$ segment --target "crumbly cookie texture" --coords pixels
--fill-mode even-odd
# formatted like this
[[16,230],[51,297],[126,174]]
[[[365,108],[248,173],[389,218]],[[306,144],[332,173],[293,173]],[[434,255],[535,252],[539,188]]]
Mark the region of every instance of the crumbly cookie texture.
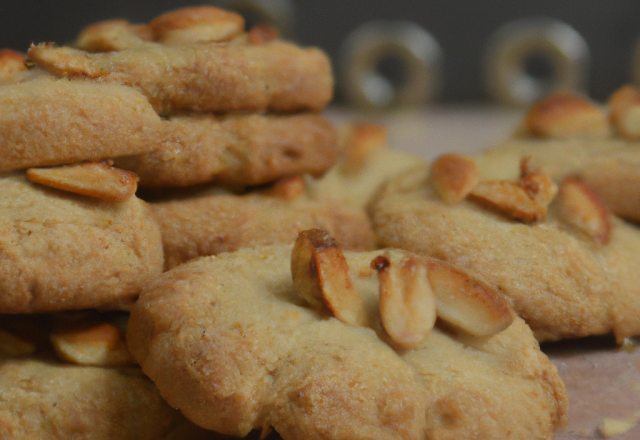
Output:
[[285,184],[277,183],[261,192],[237,195],[219,190],[204,191],[187,198],[156,202],[150,204],[162,234],[166,268],[171,268],[181,263],[201,256],[214,255],[243,248],[280,243],[293,243],[301,230],[319,227],[327,229],[344,249],[357,250],[373,249],[374,237],[370,222],[363,209],[343,202],[314,200],[305,193],[303,181],[286,179]]
[[[127,337],[130,350],[170,403],[201,426],[236,435],[244,435],[252,429],[273,427],[284,439],[368,439],[481,438],[552,439],[554,428],[562,424],[566,416],[566,393],[555,368],[541,352],[528,327],[517,317],[509,327],[491,337],[481,338],[435,326],[414,350],[404,350],[394,345],[380,323],[377,274],[384,264],[371,267],[371,262],[383,252],[344,253],[351,278],[370,316],[370,326],[360,327],[333,318],[329,309],[311,307],[295,289],[291,271],[292,247],[281,245],[223,254],[216,257],[202,258],[170,270],[147,287],[132,311]],[[390,256],[392,268],[397,260]]]
[[226,43],[214,42],[189,42],[182,44],[165,44],[161,42],[151,42],[118,51],[92,53],[69,47],[57,47],[51,44],[32,45],[26,54],[32,62],[56,76],[74,81],[87,79],[130,86],[143,93],[158,113],[167,114],[182,110],[202,112],[263,111],[289,112],[306,110],[319,111],[327,105],[333,96],[333,79],[329,57],[318,48],[302,48],[279,39],[256,44],[251,38]]
[[148,281],[162,273],[163,257],[160,231],[147,204],[134,197],[120,203],[109,202],[54,189],[29,182],[21,172],[0,177],[0,269],[3,275],[0,281],[0,313],[27,313],[90,308],[115,308],[128,307]]
[[[524,161],[520,168],[520,177],[515,180],[480,181],[465,199],[455,204],[442,200],[433,186],[427,166],[410,171],[390,182],[379,195],[371,210],[375,231],[383,245],[397,247],[451,262],[477,274],[512,299],[515,310],[530,326],[539,340],[553,340],[603,334],[613,331],[620,342],[626,337],[640,334],[640,321],[636,318],[640,313],[640,279],[637,272],[640,231],[612,215],[586,183],[577,177],[565,179],[555,184],[547,174],[538,169],[531,170],[529,162]],[[492,204],[473,196],[481,186],[484,198],[491,200]],[[523,216],[532,206],[540,215],[527,217]],[[520,191],[516,197],[504,188]],[[539,176],[532,180],[527,178],[533,173]],[[484,169],[479,165],[481,176]]]

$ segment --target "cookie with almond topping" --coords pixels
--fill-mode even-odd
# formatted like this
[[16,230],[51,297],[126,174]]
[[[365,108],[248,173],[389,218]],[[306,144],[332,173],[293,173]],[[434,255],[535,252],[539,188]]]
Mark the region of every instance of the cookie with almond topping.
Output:
[[91,308],[127,308],[136,298],[145,283],[162,273],[163,257],[160,231],[147,204],[134,196],[123,202],[114,202],[61,190],[28,181],[23,173],[4,174],[0,179],[0,267],[3,275],[0,281],[0,313],[30,313]]
[[[478,275],[510,298],[516,311],[531,327],[538,339],[542,341],[614,333],[620,343],[627,337],[640,335],[640,276],[635,268],[640,264],[637,251],[640,247],[640,231],[614,216],[587,183],[577,175],[556,181],[539,168],[532,168],[530,161],[524,160],[515,170],[505,171],[520,176],[514,179],[487,179],[481,160],[478,166],[480,178],[459,201],[444,200],[437,188],[454,186],[447,181],[460,179],[460,175],[434,174],[428,166],[417,168],[393,180],[381,191],[370,211],[376,234],[383,245],[401,248],[423,255],[432,256],[460,266]],[[477,177],[477,172],[471,172],[468,181],[473,183]]]
[[[501,438],[507,436],[514,439],[549,438],[566,417],[566,393],[555,368],[541,352],[528,327],[518,317],[503,331],[481,338],[439,323],[412,351],[395,346],[396,332],[391,340],[381,323],[377,272],[387,265],[371,263],[385,252],[343,253],[347,266],[319,257],[314,265],[300,264],[312,272],[301,281],[315,283],[314,271],[323,272],[328,277],[351,277],[355,294],[363,302],[368,327],[356,327],[340,320],[349,314],[335,314],[321,303],[312,306],[294,287],[291,268],[296,258],[307,258],[308,253],[297,254],[288,244],[205,257],[176,267],[148,285],[132,311],[127,334],[129,349],[169,402],[198,425],[240,437],[255,428],[268,431],[271,427],[285,439],[348,439]],[[345,284],[325,281],[319,289],[338,289],[330,298],[337,299]],[[453,271],[436,282],[439,290],[449,285],[446,279]],[[332,301],[333,307],[352,307],[353,302]],[[320,237],[318,252],[333,245]],[[388,307],[403,307],[401,302],[392,301],[384,307],[387,318]],[[504,300],[498,292],[490,288],[485,294]],[[392,268],[397,262],[393,255],[388,256]]]

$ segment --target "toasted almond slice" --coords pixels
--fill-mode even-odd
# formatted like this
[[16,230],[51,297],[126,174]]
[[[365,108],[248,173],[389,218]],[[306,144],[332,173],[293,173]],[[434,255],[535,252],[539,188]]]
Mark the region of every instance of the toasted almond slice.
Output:
[[461,201],[468,195],[478,182],[479,176],[479,171],[475,163],[471,159],[455,154],[446,154],[441,156],[432,164],[430,174],[432,183],[435,190],[443,201],[453,203]]
[[606,113],[602,108],[583,98],[569,93],[560,92],[551,95],[533,105],[525,117],[525,125],[531,135],[544,138],[566,138],[580,136],[606,136],[610,134],[610,129]]
[[514,318],[514,314],[506,299],[490,286],[460,269],[448,263],[435,259],[427,259],[427,276],[436,299],[437,316],[444,321],[474,336],[483,337],[495,335],[509,326]]
[[270,196],[281,198],[288,201],[294,200],[304,194],[305,190],[305,182],[303,176],[298,175],[281,178],[270,187],[263,191],[263,194]]
[[101,323],[90,325],[80,323],[74,326],[69,326],[65,329],[52,332],[50,339],[57,355],[64,360],[82,365],[105,366],[128,365],[135,365],[135,361],[127,349],[124,337],[121,331],[109,323]]
[[255,45],[263,45],[268,43],[279,38],[280,35],[277,29],[269,25],[265,24],[257,24],[250,29],[247,34],[248,40],[249,43]]
[[325,307],[331,311],[336,318],[348,324],[356,326],[365,326],[367,322],[365,306],[360,294],[355,290],[344,254],[339,250],[335,241],[324,229],[318,228],[300,232],[292,251],[291,268],[294,287],[299,294],[314,308],[321,309]]
[[612,225],[610,213],[604,204],[592,190],[579,178],[574,176],[566,177],[561,183],[559,190],[560,218],[564,221],[582,232],[599,244],[603,245],[609,243]]
[[7,357],[18,357],[30,355],[36,351],[36,345],[4,330],[0,329],[0,359]]
[[86,28],[81,32],[76,41],[76,46],[81,49],[92,52],[101,52],[118,51],[137,47],[153,40],[153,34],[150,28],[145,25],[134,25],[124,20],[109,20],[94,24]]
[[25,56],[21,53],[8,49],[0,49],[0,83],[6,83],[15,81],[19,77],[22,72],[27,70],[25,63]]
[[521,186],[509,181],[486,181],[478,183],[470,194],[472,198],[483,205],[487,206],[513,219],[527,223],[531,223],[539,221],[545,218],[547,210],[530,197],[527,191]]
[[386,147],[388,142],[387,135],[388,131],[386,127],[380,125],[369,123],[352,123],[343,126],[341,131],[343,150],[342,172],[346,175],[352,175],[359,172],[369,156],[374,152],[382,149]]
[[389,250],[372,261],[371,266],[378,272],[379,286],[379,308],[382,325],[387,333],[395,343],[404,348],[414,348],[420,344],[434,327],[436,319],[436,301],[427,277],[427,269],[424,263],[424,259],[408,252],[397,250]]
[[640,139],[640,89],[633,86],[627,85],[622,87],[612,94],[608,102],[610,113],[609,115],[611,123],[619,134],[628,139]]
[[239,14],[210,6],[200,6],[184,8],[161,15],[150,22],[149,27],[154,31],[156,41],[168,44],[177,44],[203,42],[220,42],[230,40],[244,32],[245,25],[244,18]]
[[85,163],[81,164],[49,168],[31,168],[27,170],[27,178],[33,182],[66,191],[114,202],[121,202],[125,201],[134,195],[137,188],[138,176],[132,172],[112,167],[102,163]]
[[530,171],[527,158],[521,162],[521,178],[515,182],[501,180],[480,182],[472,190],[469,194],[471,198],[484,205],[494,209],[513,219],[528,223],[536,222],[545,219],[548,211],[548,206],[557,194],[557,186],[547,174],[538,170]]

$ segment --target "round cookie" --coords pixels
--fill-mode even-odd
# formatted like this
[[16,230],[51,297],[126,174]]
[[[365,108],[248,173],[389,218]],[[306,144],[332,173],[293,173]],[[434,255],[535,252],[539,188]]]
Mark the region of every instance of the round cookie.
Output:
[[[0,316],[0,437],[4,439],[31,438],[64,440],[70,438],[176,440],[185,438],[202,439],[214,439],[219,437],[196,427],[163,400],[158,390],[134,363],[110,368],[103,365],[75,365],[52,357],[48,343],[49,336],[53,340],[56,331],[51,329],[51,321],[64,321],[79,326],[101,322],[104,327],[110,318],[102,317],[95,322],[77,314],[75,316],[31,315],[27,316],[9,315]],[[94,347],[101,344],[98,338],[106,333],[97,326],[96,331],[73,335],[66,333],[68,345]],[[109,340],[105,351],[117,350]],[[75,352],[67,346],[65,352]]]
[[0,179],[0,270],[3,275],[0,281],[0,313],[28,313],[89,308],[126,308],[137,296],[144,285],[162,272],[163,258],[160,232],[147,205],[135,197],[121,203],[114,203],[61,191],[28,182],[23,173],[4,174]]
[[[273,427],[285,440],[302,438],[309,439],[417,439],[502,438],[508,436],[515,439],[552,438],[554,428],[562,424],[566,409],[566,395],[555,368],[539,350],[529,328],[518,318],[505,330],[487,339],[464,336],[436,327],[422,344],[412,350],[392,349],[377,324],[372,328],[350,326],[322,311],[310,309],[293,288],[291,265],[291,246],[280,245],[202,258],[175,268],[147,286],[131,313],[127,336],[130,350],[167,399],[196,424],[228,434],[244,435],[252,429]],[[377,289],[370,261],[382,252],[346,253],[350,273],[368,307],[378,309]]]
[[[535,196],[527,196],[514,202],[508,198],[536,191],[545,181],[552,190],[555,186],[544,173],[532,172],[538,182],[526,177],[517,182],[496,180],[471,185],[458,201],[444,201],[438,191],[438,180],[428,166],[420,166],[389,183],[378,197],[370,212],[376,234],[383,245],[397,247],[444,260],[468,269],[511,298],[515,310],[530,326],[539,340],[553,340],[614,332],[620,342],[626,337],[640,334],[640,279],[637,269],[639,263],[640,231],[610,215],[587,186],[575,178],[561,182],[558,196],[547,197],[548,209],[538,206]],[[525,211],[532,206],[540,210]]]

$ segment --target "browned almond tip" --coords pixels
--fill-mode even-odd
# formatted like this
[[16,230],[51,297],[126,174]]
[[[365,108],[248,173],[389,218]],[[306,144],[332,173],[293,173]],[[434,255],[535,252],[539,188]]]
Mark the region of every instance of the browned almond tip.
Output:
[[612,94],[608,102],[610,114],[609,115],[611,123],[617,133],[626,138],[632,140],[640,139],[640,89],[633,86],[627,85],[622,87]]
[[433,162],[430,173],[432,185],[439,196],[444,202],[454,203],[463,200],[472,190],[478,182],[479,178],[479,171],[475,163],[470,158],[455,154],[446,154],[441,156]]
[[247,34],[248,42],[254,45],[263,45],[275,40],[280,37],[279,31],[272,26],[265,24],[257,24],[250,29]]
[[221,42],[230,40],[244,33],[245,25],[244,18],[239,14],[211,6],[197,6],[184,8],[164,14],[156,18],[149,23],[149,28],[154,32],[155,40],[166,44],[178,44],[200,42]]
[[298,175],[281,178],[270,187],[264,190],[263,193],[268,196],[280,198],[287,201],[293,200],[303,195],[305,191],[305,181],[303,177]]
[[525,117],[525,125],[529,134],[536,137],[561,139],[579,136],[589,136],[602,137],[610,134],[609,122],[605,111],[599,106],[579,96],[570,93],[559,92],[550,95],[532,106]]
[[343,253],[339,250],[335,241],[323,228],[310,229],[299,234],[292,251],[291,262],[291,269],[294,288],[302,298],[306,300],[310,305],[319,310],[328,309],[335,317],[341,321],[354,326],[367,326],[367,318],[364,303],[360,295],[355,289],[349,272],[349,268]]
[[370,265],[378,272],[379,286],[379,307],[382,326],[393,341],[401,347],[409,349],[417,346],[424,341],[435,325],[436,317],[436,302],[427,278],[427,269],[422,258],[410,253],[398,250],[388,250],[382,255],[374,259]]
[[123,334],[114,325],[107,323],[100,323],[92,325],[82,323],[74,328],[69,328],[53,332],[49,337],[58,357],[74,364],[98,366],[135,365],[135,361],[127,349]]
[[528,161],[525,157],[521,162],[521,178],[514,182],[503,180],[479,182],[472,190],[469,195],[473,200],[498,212],[512,219],[528,223],[532,223],[544,220],[547,214],[549,205],[557,193],[557,186],[546,173],[539,170],[529,170]]
[[563,221],[585,234],[596,243],[600,245],[604,245],[608,243],[610,239],[612,224],[611,216],[608,209],[591,188],[577,176],[569,176],[562,181],[559,188],[559,195],[558,199],[560,208],[560,216]]
[[450,264],[434,259],[429,259],[427,265],[427,276],[436,299],[437,314],[439,318],[451,325],[477,337],[486,337],[494,335],[505,329],[513,322],[514,314],[506,299],[494,289],[482,281],[470,275],[466,272]]
[[61,190],[113,202],[124,202],[133,196],[137,189],[138,176],[134,173],[101,163],[85,163],[73,165],[47,168],[31,168],[26,171],[27,178],[33,182]]
[[368,157],[376,151],[386,148],[388,141],[388,132],[387,128],[381,125],[369,123],[351,123],[343,127],[342,139],[343,157],[342,170],[344,174],[348,175],[357,174],[362,168]]

